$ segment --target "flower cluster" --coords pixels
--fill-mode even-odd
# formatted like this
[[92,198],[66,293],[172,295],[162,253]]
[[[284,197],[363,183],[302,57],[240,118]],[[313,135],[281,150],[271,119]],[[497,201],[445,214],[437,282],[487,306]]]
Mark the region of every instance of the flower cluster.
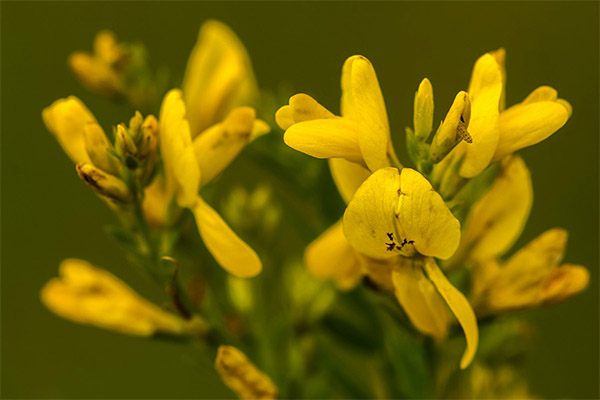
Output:
[[[102,95],[124,99],[137,110],[155,112],[156,116],[135,111],[129,123],[117,123],[108,134],[80,99],[72,96],[58,100],[42,111],[43,122],[75,164],[78,176],[114,211],[121,224],[115,232],[138,265],[167,290],[170,302],[162,308],[143,298],[110,273],[81,260],[67,259],[60,265],[60,277],[50,280],[41,291],[42,302],[55,313],[73,321],[138,336],[178,336],[209,346],[216,354],[215,366],[224,383],[241,398],[276,398],[282,386],[255,366],[236,346],[252,350],[252,343],[268,347],[271,335],[290,333],[290,374],[307,374],[310,356],[316,345],[306,332],[327,325],[318,323],[338,296],[363,290],[383,302],[391,298],[395,318],[416,329],[421,339],[450,349],[454,319],[462,329],[467,343],[461,359],[453,358],[450,364],[465,369],[476,360],[477,350],[487,337],[480,329],[486,320],[510,311],[559,302],[585,289],[590,276],[582,265],[561,264],[568,234],[560,228],[550,229],[513,254],[507,255],[522,231],[532,207],[533,189],[530,175],[523,159],[516,152],[548,138],[568,121],[573,109],[552,87],[541,86],[516,105],[505,108],[505,49],[489,52],[476,60],[467,90],[460,90],[435,132],[433,86],[425,77],[415,93],[413,127],[406,129],[406,145],[410,160],[400,160],[396,154],[385,104],[373,65],[363,56],[348,57],[342,68],[340,113],[336,115],[307,94],[296,94],[274,113],[277,125],[284,131],[283,142],[295,150],[328,161],[333,180],[346,205],[343,216],[304,249],[304,264],[315,278],[332,281],[341,294],[294,272],[291,279],[264,280],[259,291],[247,279],[261,274],[264,258],[283,263],[277,271],[288,268],[288,259],[255,252],[223,219],[201,193],[238,155],[247,144],[271,131],[269,124],[256,116],[260,96],[248,53],[233,32],[219,21],[208,21],[201,27],[198,40],[190,55],[181,88],[166,90],[163,74],[151,71],[143,45],[118,42],[114,34],[104,30],[96,36],[93,53],[77,52],[68,58],[72,71],[88,90]],[[267,185],[250,194],[238,187],[224,207],[243,231],[255,222],[260,231],[274,230],[284,205],[268,206],[272,195]],[[179,273],[178,248],[190,244],[183,237],[192,219],[208,253],[229,275],[209,273],[184,282]],[[524,392],[511,369],[503,365],[497,380],[489,366],[475,363],[468,371],[470,377],[482,385],[470,395],[494,396],[500,393]],[[246,323],[258,315],[256,308],[271,301],[272,286],[288,288],[292,318],[290,324],[280,323],[274,332],[263,332],[259,323]],[[228,287],[231,306],[222,310],[223,297],[219,292]],[[383,332],[387,347],[399,337]],[[389,332],[396,336],[401,322],[394,323]],[[367,308],[380,303],[367,300]]]

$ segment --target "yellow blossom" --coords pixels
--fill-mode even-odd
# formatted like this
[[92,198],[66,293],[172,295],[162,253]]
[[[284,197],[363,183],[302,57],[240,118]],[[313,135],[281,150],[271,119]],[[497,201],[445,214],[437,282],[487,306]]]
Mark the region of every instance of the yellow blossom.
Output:
[[109,96],[122,95],[125,90],[124,77],[118,67],[119,63],[123,61],[125,55],[114,34],[107,30],[103,30],[96,35],[94,43],[94,52],[92,53],[78,51],[71,54],[69,58],[69,64],[73,72],[80,81],[82,85],[91,91],[97,92]]
[[277,398],[278,389],[270,378],[256,367],[241,351],[232,346],[221,345],[218,349],[215,364],[216,369],[224,383],[241,399],[251,400],[256,399],[268,400]]
[[77,97],[71,96],[67,98],[57,100],[52,104],[43,110],[42,114],[43,120],[47,128],[55,137],[67,155],[72,159],[74,163],[91,162],[86,149],[85,134],[87,124],[97,124],[96,119],[86,106]]
[[182,319],[161,309],[142,297],[109,272],[98,268],[85,261],[76,259],[67,259],[62,262],[59,269],[60,277],[50,280],[41,291],[41,298],[44,304],[52,311],[62,317],[78,323],[96,326],[126,334],[140,336],[150,336],[157,333],[161,333],[179,335],[188,332],[189,325]]
[[533,191],[530,174],[522,158],[514,156],[503,160],[500,171],[492,186],[485,195],[472,206],[466,221],[459,248],[445,266],[451,268],[468,259],[475,260],[486,260],[500,255],[507,252],[520,235],[524,227],[530,212],[533,199]]
[[[249,277],[257,275],[262,270],[262,263],[254,251],[234,233],[216,211],[207,204],[198,194],[205,170],[211,179],[232,160],[234,154],[242,149],[238,142],[246,143],[264,123],[255,119],[253,111],[246,108],[236,109],[231,112],[232,118],[209,128],[192,141],[186,110],[181,91],[174,89],[167,93],[163,102],[160,113],[160,147],[165,173],[165,190],[169,197],[173,196],[180,207],[189,208],[194,214],[200,234],[208,249],[215,258],[228,272],[240,277]],[[205,132],[212,146],[199,142],[204,140]],[[206,152],[208,160],[198,161]],[[222,145],[214,138],[220,136],[223,140]],[[242,113],[241,122],[237,119]],[[197,155],[196,151],[202,152]]]
[[473,272],[473,280],[472,296],[479,312],[483,314],[503,312],[509,310],[532,307],[559,302],[582,291],[587,285],[589,281],[589,273],[583,266],[568,264],[560,264],[563,257],[567,239],[567,231],[556,228],[543,233],[517,252],[506,261],[502,262],[494,258],[483,261],[476,265]]
[[344,232],[348,241],[355,250],[373,259],[387,260],[391,268],[393,287],[398,300],[415,326],[424,333],[437,337],[443,337],[447,331],[446,304],[457,318],[465,333],[467,341],[467,348],[461,362],[461,368],[466,368],[474,357],[478,341],[477,323],[472,309],[465,297],[448,281],[432,257],[447,259],[452,255],[458,246],[460,238],[460,225],[441,198],[421,174],[411,169],[381,168],[363,182],[348,205],[344,217]]
[[243,45],[232,30],[219,21],[211,20],[204,23],[200,30],[197,42],[190,55],[184,77],[182,88],[185,103],[189,112],[188,116],[193,138],[208,128],[224,120],[230,111],[239,106],[250,105],[259,93],[249,57]]
[[396,160],[391,141],[388,121],[384,101],[374,69],[369,60],[362,56],[354,56],[347,59],[343,67],[341,83],[342,88],[341,117],[336,116],[306,94],[298,94],[290,98],[289,105],[280,108],[276,114],[276,120],[280,127],[285,130],[284,141],[292,148],[318,158],[340,158],[363,165],[373,171],[390,165],[389,158]]
[[491,162],[496,161],[518,150],[535,144],[547,138],[563,126],[571,115],[572,109],[568,101],[558,98],[557,91],[547,85],[537,88],[521,102],[507,109],[504,108],[506,74],[504,61],[506,56],[503,48],[482,56],[476,61],[472,74],[468,92],[471,102],[471,118],[468,128],[473,143],[460,143],[455,150],[464,157],[460,170],[461,177],[471,178],[483,171]]

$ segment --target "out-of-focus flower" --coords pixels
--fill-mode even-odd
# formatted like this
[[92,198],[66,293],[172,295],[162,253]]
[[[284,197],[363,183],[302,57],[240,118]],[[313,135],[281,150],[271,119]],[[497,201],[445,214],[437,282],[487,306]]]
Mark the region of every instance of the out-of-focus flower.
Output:
[[446,259],[452,256],[460,241],[460,225],[441,198],[422,175],[413,169],[405,168],[400,171],[394,168],[381,168],[363,182],[348,205],[343,219],[345,236],[356,251],[373,259],[386,261],[396,297],[415,326],[424,333],[440,339],[447,334],[448,322],[446,303],[457,318],[465,333],[467,341],[467,348],[461,361],[461,368],[466,368],[475,356],[478,340],[478,330],[475,315],[468,301],[447,279],[436,264],[434,258]]
[[224,121],[209,128],[192,141],[186,110],[181,91],[174,89],[167,93],[162,105],[160,115],[160,152],[163,160],[166,198],[174,198],[180,207],[188,208],[194,213],[199,232],[208,249],[222,267],[234,275],[241,277],[249,277],[257,275],[262,270],[262,263],[254,251],[234,233],[217,212],[198,195],[199,188],[222,170],[251,138],[264,132],[262,121],[256,120],[254,110],[248,107],[235,108]]
[[179,317],[164,311],[141,296],[109,272],[98,268],[85,261],[76,259],[67,259],[61,263],[59,270],[60,276],[49,281],[41,291],[41,298],[43,302],[51,311],[64,318],[83,324],[92,325],[126,334],[140,336],[150,336],[157,333],[178,335],[196,333],[201,326],[185,321]]
[[270,378],[256,367],[241,351],[232,346],[221,345],[218,349],[217,356],[215,362],[215,367],[223,382],[241,399],[260,399],[265,400],[277,398],[278,389]]
[[114,34],[111,31],[105,30],[98,32],[94,40],[93,53],[79,51],[72,53],[69,57],[69,64],[73,72],[84,87],[91,91],[110,96],[120,96],[125,94],[126,86],[124,73],[122,69],[126,60],[126,52],[122,45],[119,44]]
[[196,136],[208,128],[224,120],[235,107],[252,105],[258,96],[258,89],[252,68],[251,62],[244,46],[231,29],[219,21],[211,20],[204,23],[200,30],[197,41],[190,55],[185,73],[182,87],[184,100],[189,113],[188,116],[192,137]]
[[464,227],[460,245],[453,257],[445,265],[449,270],[467,260],[486,260],[500,255],[507,252],[520,235],[525,225],[531,209],[533,198],[533,190],[529,171],[522,158],[515,155],[502,161],[498,175],[491,187],[472,207],[467,217]]
[[504,61],[505,53],[504,48],[482,55],[475,63],[468,90],[470,102],[470,119],[468,129],[472,143],[462,142],[455,149],[459,156],[456,160],[461,159],[460,176],[467,178],[472,178],[484,170],[491,162],[496,161],[518,150],[535,144],[549,137],[566,123],[572,112],[572,106],[565,100],[559,99],[556,90],[547,86],[537,88],[521,102],[507,109],[504,108],[506,74]]
[[567,231],[556,228],[545,232],[518,251],[505,262],[501,262],[497,259],[493,258],[477,263],[474,268],[472,282],[472,297],[479,313],[484,314],[504,312],[510,310],[533,307],[562,301],[582,291],[587,285],[589,281],[589,272],[582,266],[570,264],[559,264],[563,258],[567,239]]
[[154,107],[164,89],[165,84],[168,77],[164,70],[156,72],[151,69],[145,47],[139,43],[119,42],[114,33],[108,30],[99,31],[94,39],[93,52],[78,51],[71,54],[68,60],[71,70],[85,88],[91,91],[108,97],[125,99],[137,109],[148,110]]

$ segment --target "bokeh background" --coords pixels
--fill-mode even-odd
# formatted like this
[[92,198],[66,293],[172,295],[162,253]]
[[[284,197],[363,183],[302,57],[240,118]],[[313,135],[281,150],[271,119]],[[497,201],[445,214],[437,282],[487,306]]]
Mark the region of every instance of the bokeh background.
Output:
[[[348,56],[362,53],[374,63],[386,101],[395,143],[403,156],[403,127],[412,123],[413,94],[423,76],[433,82],[436,105],[435,120],[442,119],[457,91],[466,88],[474,60],[484,52],[503,46],[507,51],[507,104],[518,102],[538,85],[549,84],[574,106],[574,114],[566,126],[544,143],[522,151],[534,181],[535,198],[532,214],[517,247],[549,228],[560,225],[570,231],[567,261],[588,266],[592,283],[584,293],[562,304],[524,313],[537,327],[525,369],[533,392],[543,398],[597,398],[599,370],[598,224],[599,186],[598,134],[599,11],[597,2],[429,2],[227,3],[165,2],[1,2],[2,240],[1,303],[2,398],[158,398],[223,397],[231,395],[219,381],[209,360],[201,361],[177,343],[145,341],[70,323],[53,316],[40,304],[38,292],[43,283],[56,274],[58,262],[67,256],[85,258],[118,274],[146,296],[156,296],[158,290],[131,270],[116,244],[101,230],[114,217],[77,178],[72,164],[42,124],[40,110],[58,98],[73,94],[81,97],[106,127],[129,118],[133,110],[85,92],[68,71],[66,61],[69,52],[90,49],[94,34],[100,29],[111,28],[123,40],[145,42],[154,65],[168,67],[179,81],[202,20],[217,18],[232,26],[248,48],[260,85],[276,93],[285,87],[311,94],[330,109],[337,111],[341,65]],[[226,176],[242,179],[249,189],[261,182],[259,175],[248,173],[243,160],[232,165]],[[331,221],[342,214],[340,201],[334,202]]]

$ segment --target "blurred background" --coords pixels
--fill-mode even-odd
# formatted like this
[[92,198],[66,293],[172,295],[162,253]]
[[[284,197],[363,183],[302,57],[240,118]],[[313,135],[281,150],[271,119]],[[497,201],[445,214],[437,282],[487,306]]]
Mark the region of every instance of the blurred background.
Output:
[[[133,110],[84,91],[67,69],[67,55],[74,50],[90,50],[95,32],[108,27],[124,41],[142,41],[147,47],[154,67],[168,67],[175,82],[179,82],[202,21],[213,17],[229,24],[247,46],[260,86],[274,93],[274,102],[288,101],[277,93],[307,92],[333,111],[338,111],[341,64],[349,55],[363,54],[373,62],[384,94],[395,143],[404,160],[404,127],[412,124],[412,103],[415,90],[424,76],[433,82],[437,122],[443,118],[456,92],[467,87],[473,63],[479,55],[502,46],[507,50],[507,105],[515,104],[540,85],[550,85],[572,104],[575,112],[566,126],[545,142],[521,152],[532,172],[535,194],[533,211],[517,248],[547,229],[559,225],[570,232],[566,261],[587,266],[591,274],[590,287],[582,294],[559,305],[523,313],[537,328],[526,363],[526,373],[533,393],[543,398],[597,398],[599,369],[598,225],[599,29],[597,2],[442,2],[405,3],[383,2],[274,3],[150,2],[2,2],[2,79],[2,247],[1,304],[2,398],[159,398],[224,397],[231,396],[216,376],[210,360],[201,360],[176,343],[146,341],[64,321],[48,312],[39,302],[39,288],[57,273],[58,262],[67,257],[83,258],[112,271],[147,297],[157,296],[158,290],[128,267],[117,245],[103,231],[102,226],[115,221],[113,215],[77,177],[73,166],[41,122],[41,110],[59,97],[76,95],[85,102],[105,128],[130,118]],[[276,150],[297,158],[323,176],[322,187],[315,187],[330,215],[321,228],[340,217],[344,207],[333,189],[324,162],[299,155],[282,145]],[[262,179],[244,154],[220,179],[219,190],[226,194],[235,181],[252,190]],[[300,168],[286,173],[305,174]]]

